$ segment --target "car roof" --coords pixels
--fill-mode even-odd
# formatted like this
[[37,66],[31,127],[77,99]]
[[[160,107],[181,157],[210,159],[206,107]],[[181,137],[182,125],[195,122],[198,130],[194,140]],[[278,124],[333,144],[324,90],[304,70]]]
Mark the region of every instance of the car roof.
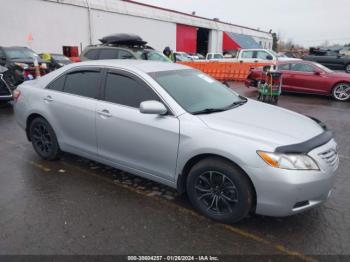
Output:
[[150,61],[140,60],[127,60],[114,59],[110,60],[93,60],[71,64],[70,68],[82,66],[95,66],[99,67],[99,66],[103,67],[105,66],[109,67],[113,67],[125,69],[132,69],[145,72],[146,73],[164,71],[180,70],[187,69],[194,69],[187,66],[180,64],[169,62]]
[[112,49],[123,49],[135,51],[142,50],[152,50],[156,51],[154,49],[147,47],[140,46],[136,46],[118,45],[104,45],[100,44],[102,45],[91,45],[86,47],[86,50],[95,49],[111,48]]
[[299,60],[289,59],[291,60],[286,60],[280,61],[279,59],[278,64],[283,64],[298,63],[311,64],[315,64],[315,62],[313,61],[303,60]]

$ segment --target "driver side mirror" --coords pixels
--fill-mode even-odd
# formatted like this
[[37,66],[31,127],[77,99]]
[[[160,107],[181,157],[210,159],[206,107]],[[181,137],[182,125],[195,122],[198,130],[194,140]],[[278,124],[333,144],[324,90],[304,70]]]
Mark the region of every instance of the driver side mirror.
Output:
[[273,60],[273,56],[269,55],[267,55],[266,58],[268,60]]
[[322,72],[320,70],[316,70],[315,72],[314,70],[314,75],[318,75],[317,76],[321,75]]
[[152,100],[148,101],[145,101],[140,104],[140,112],[144,114],[150,114],[165,115],[168,111],[164,104],[158,101]]

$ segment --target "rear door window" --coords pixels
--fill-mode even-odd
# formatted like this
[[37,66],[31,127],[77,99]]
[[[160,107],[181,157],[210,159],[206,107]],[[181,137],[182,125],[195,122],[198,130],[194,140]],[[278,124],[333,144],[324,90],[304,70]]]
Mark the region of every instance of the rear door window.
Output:
[[130,107],[139,108],[141,102],[151,100],[155,100],[159,101],[159,98],[151,88],[145,84],[142,83],[141,80],[137,80],[130,76],[119,74],[120,73],[108,72],[105,87],[105,100],[116,104],[125,105]]
[[90,49],[92,50],[88,50],[84,56],[89,59],[91,60],[95,60],[98,59],[99,51],[98,49]]
[[311,66],[311,65],[300,63],[296,63],[291,65],[291,69],[292,71],[307,72],[313,72],[315,71],[314,67]]
[[254,51],[243,51],[242,54],[242,58],[247,58],[245,59],[252,58],[254,57]]
[[100,49],[99,59],[101,60],[102,59],[117,59],[118,57],[118,50],[116,49],[110,48],[106,48],[104,49]]
[[67,93],[73,94],[90,98],[98,98],[100,86],[101,75],[99,70],[81,70],[67,74],[65,83],[63,91]]

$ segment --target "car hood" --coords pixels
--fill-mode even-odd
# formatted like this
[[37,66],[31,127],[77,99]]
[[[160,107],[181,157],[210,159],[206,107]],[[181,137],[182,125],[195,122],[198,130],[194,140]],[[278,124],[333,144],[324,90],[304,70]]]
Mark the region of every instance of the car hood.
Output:
[[305,116],[285,109],[252,100],[249,99],[247,103],[238,107],[226,111],[198,116],[209,128],[222,132],[227,133],[261,143],[265,143],[267,147],[274,147],[299,143],[306,141],[320,134],[324,131],[315,121]]

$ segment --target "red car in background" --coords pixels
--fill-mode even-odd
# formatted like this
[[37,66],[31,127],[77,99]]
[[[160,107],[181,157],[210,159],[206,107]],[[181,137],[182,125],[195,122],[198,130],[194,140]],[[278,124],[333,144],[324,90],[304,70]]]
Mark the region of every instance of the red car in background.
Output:
[[[350,75],[345,73],[337,72],[333,71],[322,65],[314,62],[299,60],[301,61],[288,61],[278,62],[277,67],[278,71],[282,72],[282,91],[289,92],[326,95],[331,96],[336,100],[341,101],[350,101]],[[263,68],[257,68],[251,70],[245,83],[247,87],[254,86],[252,87],[257,87],[263,73]]]

